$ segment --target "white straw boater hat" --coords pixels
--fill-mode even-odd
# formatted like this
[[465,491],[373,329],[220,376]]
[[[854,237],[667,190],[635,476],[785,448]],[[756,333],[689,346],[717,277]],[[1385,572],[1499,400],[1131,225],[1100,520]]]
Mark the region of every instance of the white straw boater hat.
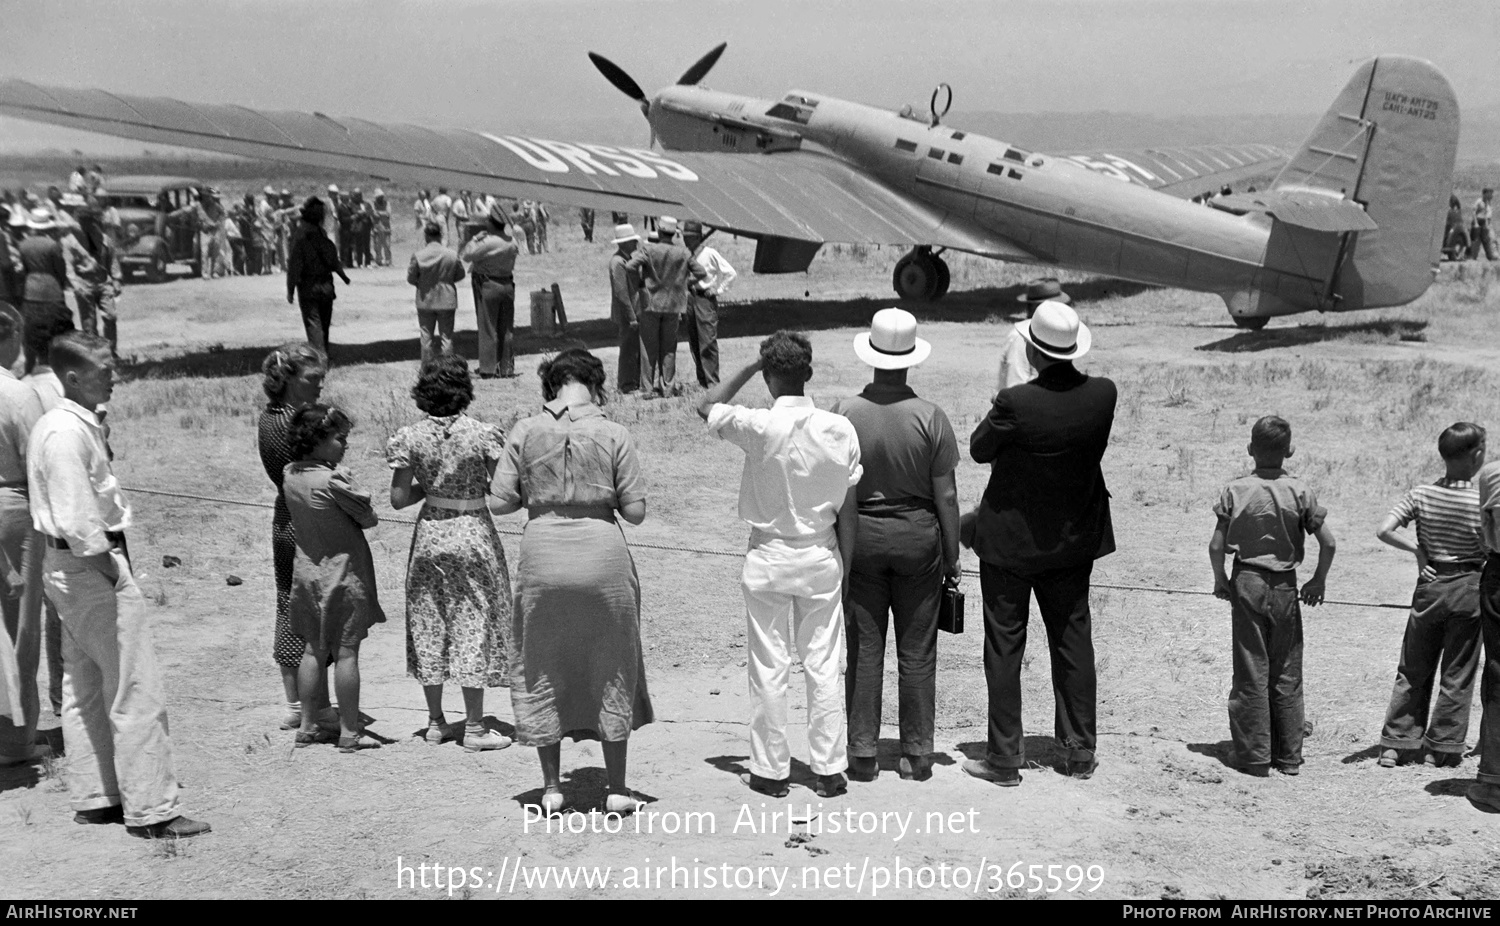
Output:
[[911,313],[899,308],[887,308],[877,312],[872,320],[870,332],[857,334],[853,343],[855,353],[863,362],[877,369],[891,370],[909,368],[922,362],[930,355],[931,344],[916,336],[917,321]]
[[1032,317],[1017,323],[1015,329],[1026,341],[1047,357],[1062,360],[1073,360],[1084,356],[1091,348],[1091,334],[1088,328],[1081,323],[1076,312],[1068,305],[1055,301],[1047,301],[1038,306]]

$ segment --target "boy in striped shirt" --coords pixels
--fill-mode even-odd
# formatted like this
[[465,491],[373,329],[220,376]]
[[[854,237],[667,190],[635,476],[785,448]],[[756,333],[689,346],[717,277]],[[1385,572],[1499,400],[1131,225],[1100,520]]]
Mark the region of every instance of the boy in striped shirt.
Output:
[[[1415,554],[1419,571],[1394,686],[1381,737],[1380,767],[1395,767],[1404,751],[1426,748],[1426,764],[1441,767],[1459,766],[1466,743],[1474,681],[1480,656],[1479,580],[1484,561],[1478,489],[1472,480],[1484,462],[1486,430],[1478,425],[1461,421],[1443,431],[1437,445],[1446,467],[1446,475],[1433,483],[1413,487],[1397,503],[1376,531],[1377,537],[1394,548]],[[1396,531],[1415,521],[1415,540]],[[1432,690],[1439,677],[1438,692],[1429,712]]]

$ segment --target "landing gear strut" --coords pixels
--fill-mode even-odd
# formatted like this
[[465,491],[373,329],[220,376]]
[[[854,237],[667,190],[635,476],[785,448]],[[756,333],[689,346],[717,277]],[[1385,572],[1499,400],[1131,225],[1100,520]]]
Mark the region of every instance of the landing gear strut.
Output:
[[949,289],[950,275],[948,265],[928,246],[918,246],[898,261],[893,272],[893,288],[900,298],[915,300],[936,300],[941,298]]

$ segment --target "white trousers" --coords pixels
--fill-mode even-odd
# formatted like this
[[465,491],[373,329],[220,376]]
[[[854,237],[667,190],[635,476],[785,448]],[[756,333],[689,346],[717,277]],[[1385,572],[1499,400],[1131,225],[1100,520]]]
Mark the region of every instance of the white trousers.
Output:
[[790,778],[790,752],[787,739],[787,693],[791,664],[790,644],[794,644],[803,666],[807,684],[809,764],[815,775],[831,775],[847,770],[847,736],[845,702],[841,673],[846,643],[841,597],[842,565],[832,537],[811,544],[756,538],[747,554],[741,581],[747,609],[748,681],[752,702],[750,771],[761,777],[779,780]]
[[62,726],[67,757],[66,781],[75,811],[122,805],[127,826],[145,826],[179,817],[172,745],[168,731],[164,687],[154,651],[145,605],[125,557],[117,551],[84,558],[48,547],[43,567],[46,591],[58,609],[63,628],[64,677]]

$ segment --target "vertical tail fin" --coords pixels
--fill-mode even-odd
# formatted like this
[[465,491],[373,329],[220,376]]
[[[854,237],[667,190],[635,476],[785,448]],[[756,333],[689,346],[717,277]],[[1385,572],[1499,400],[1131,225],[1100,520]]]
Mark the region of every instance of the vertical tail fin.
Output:
[[1388,55],[1365,62],[1353,76],[1309,138],[1273,183],[1273,189],[1290,189],[1349,199],[1361,204],[1378,229],[1336,235],[1292,228],[1273,233],[1272,250],[1282,252],[1276,263],[1292,259],[1330,283],[1319,300],[1327,309],[1344,310],[1405,304],[1421,295],[1432,280],[1439,253],[1459,134],[1459,109],[1451,85],[1437,69],[1423,60]]

